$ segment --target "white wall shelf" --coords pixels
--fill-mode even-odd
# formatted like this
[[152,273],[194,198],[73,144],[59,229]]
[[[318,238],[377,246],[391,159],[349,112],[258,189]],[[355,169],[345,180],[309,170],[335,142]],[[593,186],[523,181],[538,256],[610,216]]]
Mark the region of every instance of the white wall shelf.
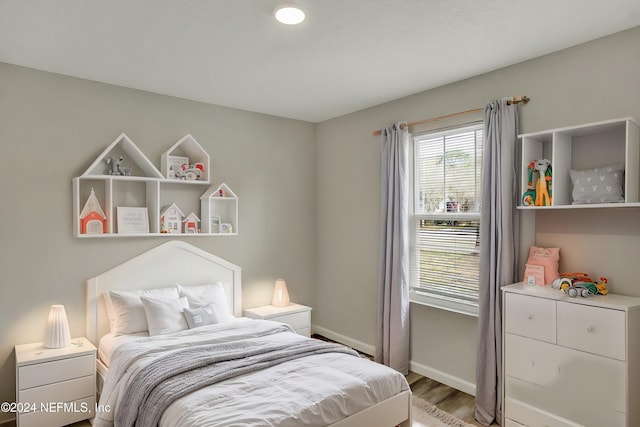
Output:
[[[110,144],[81,176],[73,178],[73,224],[75,237],[86,238],[169,236],[190,236],[236,235],[238,226],[237,197],[226,184],[211,188],[204,194],[222,191],[226,194],[209,203],[206,211],[200,211],[202,204],[202,187],[210,184],[210,157],[191,135],[185,136],[162,155],[163,172],[160,172],[124,133]],[[160,227],[160,211],[175,202],[185,214],[193,212],[203,220],[200,233],[162,233]],[[117,207],[147,207],[149,228],[149,233],[128,234],[118,233],[117,220]],[[83,234],[80,215],[83,207],[93,190],[107,217],[104,234]],[[190,164],[200,164],[202,173],[199,179],[181,179],[168,176],[168,163],[173,155],[188,157]],[[230,225],[231,232],[223,233],[218,230],[210,232],[210,214],[220,216],[222,223]],[[121,170],[116,169],[116,174],[123,170],[128,175],[111,175],[111,165],[106,162],[108,158],[119,160],[122,155]],[[207,217],[207,228],[203,226]]]
[[198,179],[193,181],[185,178],[184,182],[193,183],[210,183],[210,178],[211,174],[210,167],[210,158],[208,154],[191,135],[187,135],[177,142],[168,150],[161,155],[161,166],[162,176],[167,179],[183,181],[176,174],[176,161],[183,158],[186,160],[186,164],[195,167],[199,165],[203,165],[202,174]]
[[218,235],[236,235],[238,232],[238,196],[224,183],[216,187],[216,186],[210,187],[201,197],[202,229],[203,233]]
[[[640,207],[640,127],[632,118],[621,118],[599,122],[518,135],[522,142],[522,156],[520,170],[520,198],[518,209],[544,209],[634,207]],[[606,203],[573,205],[572,184],[569,171],[591,169],[613,164],[624,164],[624,201],[619,203]],[[522,204],[522,197],[527,188],[529,162],[546,158],[552,163],[552,206],[527,206]]]

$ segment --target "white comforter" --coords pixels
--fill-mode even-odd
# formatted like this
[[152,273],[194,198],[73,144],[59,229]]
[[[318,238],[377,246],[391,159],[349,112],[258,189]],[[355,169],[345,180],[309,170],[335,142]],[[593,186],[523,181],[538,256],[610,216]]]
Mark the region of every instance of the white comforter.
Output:
[[[393,396],[409,388],[403,375],[393,370],[365,359],[339,353],[326,353],[289,361],[257,372],[236,377],[202,389],[177,400],[168,407],[160,421],[160,427],[187,426],[193,427],[206,426],[326,426]],[[112,426],[115,412],[131,375],[161,355],[186,346],[252,338],[265,335],[277,342],[291,342],[308,339],[283,328],[279,323],[256,320],[206,326],[168,335],[144,338],[120,346],[114,351],[99,406],[110,410],[97,413],[95,427]]]

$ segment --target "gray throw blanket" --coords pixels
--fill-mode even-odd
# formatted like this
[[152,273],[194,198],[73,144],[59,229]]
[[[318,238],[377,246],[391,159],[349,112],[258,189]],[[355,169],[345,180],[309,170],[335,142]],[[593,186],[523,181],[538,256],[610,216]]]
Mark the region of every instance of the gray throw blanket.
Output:
[[178,350],[155,360],[131,378],[115,417],[115,427],[156,427],[165,409],[177,399],[206,386],[238,376],[282,363],[291,360],[315,354],[334,352],[345,353],[359,356],[356,352],[346,347],[317,340],[306,340],[294,343],[275,343],[263,338],[226,343],[203,345]]

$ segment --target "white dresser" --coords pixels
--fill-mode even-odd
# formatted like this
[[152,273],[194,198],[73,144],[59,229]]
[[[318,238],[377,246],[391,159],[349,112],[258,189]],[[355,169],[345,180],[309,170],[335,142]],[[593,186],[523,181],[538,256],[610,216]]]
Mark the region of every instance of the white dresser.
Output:
[[613,295],[571,298],[547,286],[533,286],[520,283],[503,287],[503,315],[504,427],[554,427],[558,426],[629,427],[640,427],[640,298]]
[[264,319],[276,321],[288,324],[294,329],[296,333],[309,337],[311,332],[311,307],[299,304],[292,304],[282,307],[277,307],[269,305],[247,309],[244,312],[244,316],[255,319]]
[[96,348],[85,338],[71,339],[72,344],[64,348],[54,349],[45,348],[39,343],[20,345],[15,346],[16,368],[16,404],[26,411],[17,413],[17,427],[61,426],[94,417],[96,398]]

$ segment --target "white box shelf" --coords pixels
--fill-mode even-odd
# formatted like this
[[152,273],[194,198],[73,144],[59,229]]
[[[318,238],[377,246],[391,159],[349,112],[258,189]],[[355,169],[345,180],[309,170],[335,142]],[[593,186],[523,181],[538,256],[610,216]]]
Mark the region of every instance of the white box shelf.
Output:
[[[640,127],[632,118],[621,118],[599,122],[518,135],[522,143],[522,156],[520,170],[520,197],[519,208],[526,209],[620,207],[640,206],[639,200],[640,176]],[[624,164],[624,203],[607,203],[572,205],[572,184],[569,171],[591,169],[614,164]],[[528,164],[533,160],[547,159],[551,161],[552,169],[552,206],[526,206],[522,204],[522,196],[527,189],[528,173]]]

